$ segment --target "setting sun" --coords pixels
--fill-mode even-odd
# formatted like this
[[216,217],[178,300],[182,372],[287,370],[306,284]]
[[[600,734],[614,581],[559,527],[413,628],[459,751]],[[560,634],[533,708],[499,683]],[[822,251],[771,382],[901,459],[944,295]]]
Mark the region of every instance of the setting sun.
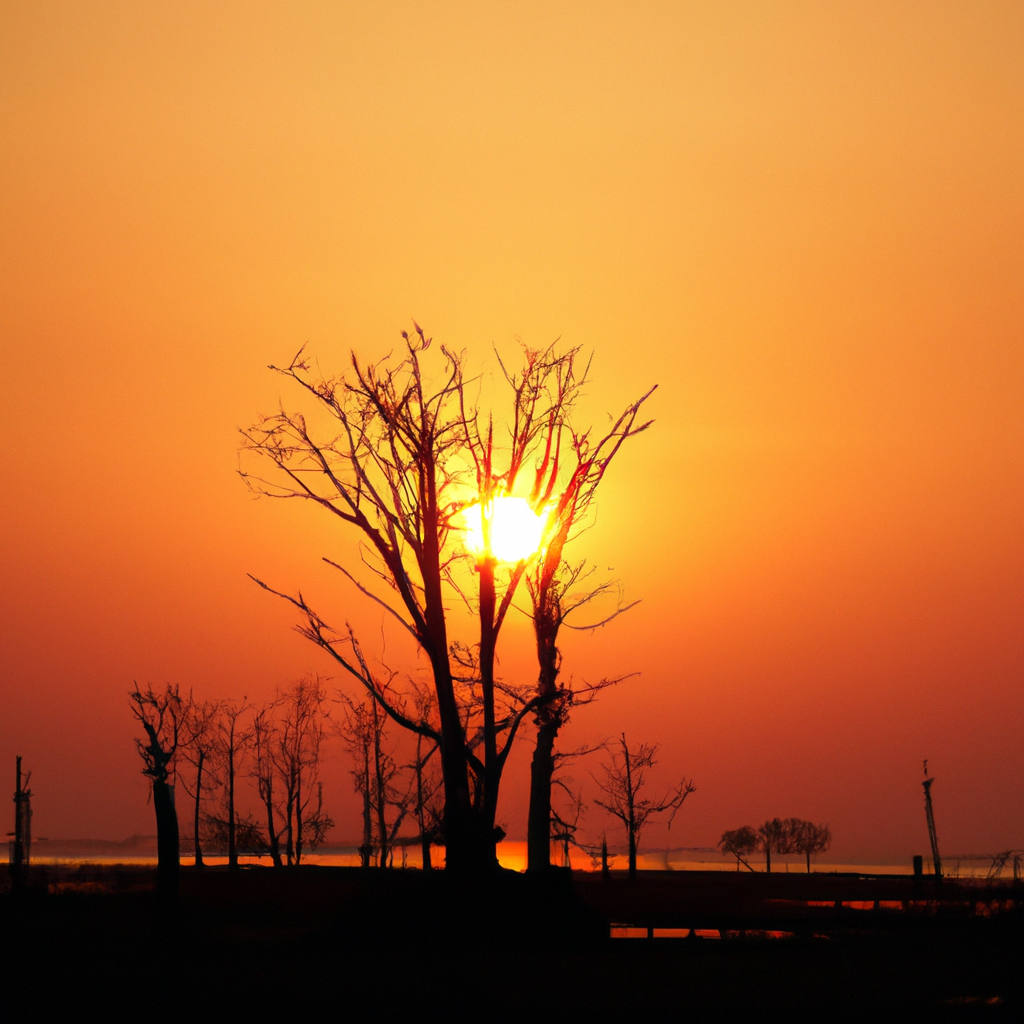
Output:
[[525,498],[503,496],[495,498],[487,505],[478,503],[465,510],[465,542],[467,549],[478,556],[484,554],[488,549],[484,533],[484,509],[489,508],[490,530],[490,552],[497,561],[514,563],[530,557],[540,546],[548,515],[536,513]]

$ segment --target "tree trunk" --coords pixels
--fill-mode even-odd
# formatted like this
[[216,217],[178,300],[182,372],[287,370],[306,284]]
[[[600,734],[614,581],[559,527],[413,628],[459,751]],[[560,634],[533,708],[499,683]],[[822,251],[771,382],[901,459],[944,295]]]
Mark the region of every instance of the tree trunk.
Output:
[[301,794],[302,792],[302,783],[301,768],[297,776],[295,806],[295,832],[294,841],[295,865],[298,866],[301,862],[303,843],[303,807]]
[[552,777],[554,769],[553,748],[561,724],[558,715],[547,715],[539,722],[534,752],[531,763],[530,796],[528,818],[528,871],[532,873],[545,871],[550,868],[551,798]]
[[374,730],[373,737],[375,815],[376,813],[379,849],[378,854],[378,868],[388,867],[389,838],[386,817],[387,797],[381,743],[381,723],[378,709],[374,705],[372,709]]
[[806,863],[807,873],[811,873],[810,856],[810,850],[805,851],[806,857]]
[[373,848],[372,829],[372,811],[370,785],[369,746],[367,741],[363,746],[364,756],[364,784],[362,788],[363,808],[363,841],[360,851],[361,867],[370,868]]
[[177,896],[180,856],[178,823],[174,799],[174,788],[164,780],[153,779],[153,799],[157,828],[158,864],[157,876],[159,894],[166,899],[173,899]]
[[771,874],[771,853],[770,844],[766,844],[765,850],[766,856],[766,872]]
[[631,880],[635,880],[637,869],[637,852],[636,833],[634,828],[630,827],[628,830],[629,848],[628,857],[628,876]]
[[267,814],[268,830],[268,843],[273,865],[276,869],[283,866],[281,857],[279,835],[275,828],[275,824],[272,797],[272,790],[268,784],[265,806]]
[[495,586],[495,560],[484,557],[477,565],[480,579],[480,635],[479,658],[483,715],[484,761],[485,768],[483,792],[481,829],[486,847],[485,858],[497,865],[495,828],[500,772],[498,763],[494,689],[494,662],[497,635],[494,621],[496,601]]
[[426,762],[422,757],[422,745],[423,737],[417,733],[416,749],[415,772],[417,792],[416,805],[416,817],[420,835],[422,870],[427,871],[432,869],[431,854],[431,839],[426,829],[423,787],[423,770]]
[[444,784],[444,841],[446,849],[446,869],[454,873],[473,874],[491,870],[496,866],[493,831],[489,837],[483,834],[480,816],[474,809],[470,792],[466,740],[459,704],[455,695],[449,659],[446,621],[444,615],[445,600],[441,581],[437,510],[436,482],[433,477],[434,466],[422,466],[423,483],[426,487],[423,528],[424,541],[420,567],[423,578],[423,604],[427,635],[421,638],[431,663],[441,730],[441,761]]
[[232,722],[231,744],[228,751],[228,863],[229,869],[238,869],[238,859],[236,843],[235,812],[234,790],[235,786],[234,751],[234,723]]
[[194,821],[194,845],[195,867],[200,868],[204,867],[200,838],[200,818],[201,784],[204,760],[204,751],[200,750],[198,756],[196,785]]
[[551,789],[554,766],[553,747],[564,720],[564,704],[557,696],[557,678],[559,670],[559,654],[556,642],[560,624],[560,615],[557,602],[550,594],[550,580],[534,604],[534,628],[538,660],[538,696],[548,702],[541,705],[535,717],[538,729],[531,767],[531,783],[528,822],[528,870],[534,872],[550,869]]

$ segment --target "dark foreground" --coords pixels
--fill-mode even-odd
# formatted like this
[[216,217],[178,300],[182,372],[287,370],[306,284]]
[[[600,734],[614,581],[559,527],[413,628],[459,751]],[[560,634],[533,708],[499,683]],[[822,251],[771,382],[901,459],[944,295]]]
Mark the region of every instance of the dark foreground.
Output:
[[[518,875],[461,884],[444,874],[312,867],[284,873],[268,869],[183,871],[178,905],[171,911],[157,901],[149,871],[86,868],[36,875],[25,891],[0,896],[0,952],[5,1016],[49,1017],[58,1012],[101,1016],[106,1021],[239,1021],[333,1019],[488,1021],[679,1020],[1017,1020],[1024,1019],[1024,932],[1019,889],[974,887],[846,876],[773,876],[691,872],[642,874],[638,880],[561,873],[541,887]],[[637,938],[609,938],[612,924],[624,929]],[[703,937],[678,937],[684,929],[698,929]]]

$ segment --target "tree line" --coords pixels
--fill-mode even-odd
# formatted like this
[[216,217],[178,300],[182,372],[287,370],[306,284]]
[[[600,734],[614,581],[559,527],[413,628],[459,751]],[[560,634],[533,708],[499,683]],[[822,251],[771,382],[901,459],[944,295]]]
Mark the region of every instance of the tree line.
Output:
[[828,850],[833,838],[828,824],[819,824],[793,817],[781,819],[775,817],[757,827],[747,826],[724,832],[718,844],[723,853],[735,855],[738,871],[741,863],[749,869],[754,870],[745,859],[755,852],[763,852],[766,862],[766,871],[771,873],[771,855],[802,854],[806,857],[806,870],[810,873],[812,856]]
[[[230,867],[237,867],[239,855],[269,855],[275,867],[300,864],[304,852],[320,845],[335,822],[325,813],[320,769],[330,718],[325,687],[319,679],[311,676],[279,690],[272,699],[258,706],[247,701],[201,699],[169,684],[162,689],[136,687],[130,694],[130,706],[146,737],[135,741],[144,764],[143,773],[152,780],[160,863],[179,856],[178,812],[173,790],[178,787],[191,801],[192,836],[196,867],[204,867],[203,843],[226,851]],[[241,786],[248,781],[258,810],[242,812]]]

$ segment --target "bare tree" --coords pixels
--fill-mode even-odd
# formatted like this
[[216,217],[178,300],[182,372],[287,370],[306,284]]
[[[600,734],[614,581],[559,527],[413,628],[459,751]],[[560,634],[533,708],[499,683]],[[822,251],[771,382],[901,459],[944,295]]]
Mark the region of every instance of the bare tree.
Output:
[[751,826],[744,826],[737,829],[727,831],[723,833],[718,844],[723,853],[731,854],[736,857],[738,872],[741,862],[749,871],[754,871],[745,858],[759,848],[759,841],[757,832]]
[[562,626],[594,630],[630,607],[619,600],[611,614],[589,622],[571,621],[574,614],[611,591],[611,583],[589,584],[584,561],[572,564],[564,562],[565,546],[580,529],[590,513],[597,488],[624,441],[646,430],[652,422],[636,423],[640,408],[653,392],[653,388],[624,411],[603,436],[595,439],[589,431],[579,433],[570,427],[570,416],[587,374],[576,375],[577,348],[558,353],[553,346],[541,352],[526,351],[526,368],[520,377],[507,376],[516,396],[516,410],[539,421],[542,457],[536,463],[530,500],[536,508],[551,508],[543,551],[527,575],[538,659],[535,721],[537,732],[532,760],[528,829],[528,870],[545,871],[550,865],[551,800],[557,735],[568,722],[570,707],[590,703],[600,690],[625,678],[605,679],[596,684],[576,689],[559,680],[561,653],[556,643]]
[[805,854],[807,873],[811,871],[811,856],[827,851],[831,845],[832,837],[831,830],[827,824],[815,824],[809,821],[794,818],[787,820],[792,852]]
[[194,782],[191,788],[182,773],[177,773],[182,785],[194,802],[194,814],[193,827],[195,866],[201,869],[204,865],[201,839],[202,801],[205,787],[207,793],[220,784],[216,772],[212,770],[216,762],[218,731],[218,722],[221,706],[218,702],[197,700],[190,690],[188,697],[183,701],[179,748],[181,755],[195,770]]
[[225,811],[223,819],[226,829],[229,869],[238,869],[238,846],[237,839],[238,817],[236,809],[236,783],[238,775],[244,771],[245,762],[253,735],[251,727],[244,722],[244,717],[254,708],[244,697],[241,702],[229,701],[222,702],[216,722],[215,748],[220,770],[223,776]]
[[[408,768],[412,771],[415,785],[413,808],[418,830],[421,848],[421,866],[424,871],[432,870],[432,844],[443,839],[443,811],[438,798],[442,787],[442,781],[435,768],[434,756],[438,750],[438,744],[417,733],[415,737],[414,759]],[[419,719],[427,722],[433,718],[434,699],[430,691],[422,687],[416,687],[414,696]]]
[[[339,694],[344,709],[339,731],[353,761],[352,773],[356,791],[362,797],[363,841],[360,851],[362,865],[368,868],[375,845],[377,851],[379,868],[388,866],[392,843],[409,811],[412,800],[412,780],[403,785],[403,770],[396,761],[386,735],[386,716],[377,703],[368,697],[359,703],[344,694]],[[372,838],[376,831],[376,845]]]
[[248,774],[255,781],[266,828],[266,848],[275,867],[282,867],[280,840],[281,831],[275,805],[275,782],[276,778],[274,754],[278,740],[278,731],[274,716],[276,701],[264,705],[254,716],[251,725],[251,757],[248,763]]
[[319,776],[327,725],[326,693],[320,677],[308,677],[299,680],[282,692],[278,699],[278,719],[276,741],[273,747],[272,757],[279,788],[278,809],[284,824],[285,858],[290,866],[300,865],[304,848],[313,849],[322,842],[326,833],[334,824],[323,808],[323,791]]
[[373,772],[371,766],[374,730],[369,720],[372,706],[354,700],[341,693],[340,698],[344,703],[341,720],[338,725],[339,733],[352,759],[353,766],[350,773],[353,777],[354,789],[361,799],[362,841],[359,850],[361,865],[365,869],[371,866],[374,848],[373,839],[373,795],[372,788]]
[[580,789],[574,788],[573,779],[567,776],[556,776],[552,781],[552,788],[562,794],[561,807],[553,800],[549,830],[549,843],[561,844],[563,853],[563,862],[566,867],[570,866],[570,846],[579,845],[576,838],[585,810],[585,804]]
[[[303,389],[334,422],[337,434],[314,437],[303,415],[279,410],[243,433],[243,448],[269,461],[276,472],[271,480],[243,470],[243,477],[256,494],[311,501],[361,536],[366,545],[364,562],[395,598],[391,604],[358,581],[347,569],[331,561],[367,598],[377,603],[414,638],[430,663],[437,721],[426,721],[392,700],[375,672],[371,671],[352,629],[336,631],[299,595],[282,594],[258,580],[259,585],[291,602],[304,616],[299,631],[320,646],[364,688],[392,720],[438,746],[444,782],[444,837],[449,868],[469,871],[496,866],[494,818],[501,775],[521,721],[537,706],[538,700],[511,701],[501,708],[493,672],[495,642],[525,565],[512,566],[498,593],[493,559],[479,558],[478,637],[475,681],[461,690],[453,672],[446,602],[452,589],[462,593],[453,571],[464,562],[464,554],[454,543],[458,520],[469,503],[487,507],[494,497],[511,493],[518,471],[540,442],[539,417],[530,412],[530,395],[513,418],[511,439],[500,446],[504,465],[499,471],[493,429],[478,429],[476,412],[466,400],[462,355],[441,348],[442,370],[438,385],[428,385],[423,366],[431,342],[417,325],[415,337],[403,332],[405,358],[363,367],[353,355],[350,372],[338,378],[323,377],[300,353],[280,372]],[[467,497],[463,471],[467,457],[476,471],[476,492]]]
[[766,871],[771,874],[771,856],[773,852],[779,855],[783,855],[793,851],[793,838],[789,825],[790,819],[783,819],[775,818],[765,822],[756,829],[758,840],[758,849],[765,853],[766,861]]
[[177,892],[180,856],[178,823],[174,799],[174,787],[168,782],[178,747],[182,703],[178,687],[168,684],[163,691],[155,691],[150,686],[143,692],[136,683],[135,688],[129,695],[130,707],[133,715],[145,731],[145,739],[136,739],[136,745],[144,764],[143,773],[151,782],[158,837],[158,888],[165,897],[173,898]]
[[[268,851],[268,845],[262,826],[253,816],[236,812],[234,822],[234,837],[235,849],[239,855],[259,857]],[[215,815],[205,815],[204,820],[204,836],[207,841],[222,848],[228,848],[231,841],[231,834],[228,818]]]
[[630,751],[624,733],[620,735],[619,749],[611,752],[610,759],[601,765],[602,776],[593,778],[605,796],[605,800],[594,800],[597,804],[621,820],[627,832],[629,859],[629,878],[635,879],[639,834],[652,815],[669,812],[669,825],[689,794],[696,790],[692,780],[683,779],[676,787],[670,789],[659,802],[641,797],[640,793],[646,782],[646,773],[656,765],[655,756],[659,745],[641,744]]

